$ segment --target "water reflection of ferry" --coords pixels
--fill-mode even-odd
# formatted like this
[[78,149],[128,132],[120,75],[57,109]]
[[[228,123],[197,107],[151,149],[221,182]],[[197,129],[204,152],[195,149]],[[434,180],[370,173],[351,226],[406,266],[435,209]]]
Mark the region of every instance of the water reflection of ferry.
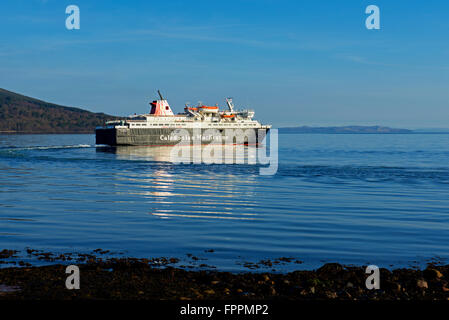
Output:
[[[144,203],[144,210],[154,217],[161,219],[185,218],[189,219],[216,220],[258,220],[259,213],[256,206],[255,189],[257,185],[258,173],[257,166],[224,166],[218,171],[215,166],[204,165],[199,167],[185,166],[180,170],[171,164],[172,160],[171,153],[175,147],[135,147],[118,146],[116,147],[96,147],[97,152],[109,153],[119,160],[134,161],[138,164],[138,170],[119,170],[114,173],[116,183],[113,185],[118,195],[125,193],[130,194],[138,203]],[[243,154],[248,155],[248,148],[255,151],[256,147],[239,146],[222,146],[229,151],[235,152],[237,147],[242,147],[247,151]],[[148,166],[140,166],[140,161],[148,161]],[[245,203],[244,209],[240,206]]]
[[224,163],[229,164],[234,163],[255,164],[257,156],[257,146],[229,145],[202,145],[197,147],[187,146],[160,146],[156,147],[134,146],[97,147],[97,152],[106,152],[116,154],[118,159],[127,160],[142,160],[162,162],[181,163],[216,163],[214,164]]

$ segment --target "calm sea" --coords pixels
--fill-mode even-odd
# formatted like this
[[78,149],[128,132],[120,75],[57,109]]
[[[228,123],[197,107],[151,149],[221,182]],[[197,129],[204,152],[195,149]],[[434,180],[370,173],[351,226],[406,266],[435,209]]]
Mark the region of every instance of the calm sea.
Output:
[[[0,248],[23,250],[27,247],[55,252],[89,252],[98,248],[110,250],[117,255],[139,257],[178,257],[182,263],[193,265],[208,264],[223,270],[238,271],[247,270],[243,263],[283,257],[291,257],[305,262],[280,264],[277,269],[283,271],[299,268],[315,268],[326,262],[337,262],[345,264],[374,264],[386,268],[415,265],[422,265],[435,259],[448,263],[449,253],[449,134],[376,135],[280,134],[279,139],[279,169],[274,176],[260,176],[258,165],[240,164],[174,164],[166,161],[165,151],[148,148],[129,148],[109,149],[96,147],[94,135],[0,135]],[[199,257],[199,261],[191,261],[187,254]]]

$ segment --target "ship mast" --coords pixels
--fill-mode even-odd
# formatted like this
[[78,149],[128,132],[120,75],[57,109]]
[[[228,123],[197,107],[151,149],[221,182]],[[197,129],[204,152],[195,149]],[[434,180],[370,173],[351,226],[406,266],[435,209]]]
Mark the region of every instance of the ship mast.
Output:
[[226,98],[226,102],[231,113],[234,112],[234,106],[232,100],[232,98]]

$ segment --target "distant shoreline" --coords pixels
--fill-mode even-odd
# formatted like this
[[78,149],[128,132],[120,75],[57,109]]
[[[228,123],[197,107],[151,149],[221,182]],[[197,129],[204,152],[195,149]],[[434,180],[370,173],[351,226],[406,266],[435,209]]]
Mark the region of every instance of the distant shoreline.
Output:
[[304,126],[288,127],[280,127],[279,130],[280,133],[292,133],[297,134],[301,133],[328,134],[422,134],[420,133],[428,134],[445,133],[449,133],[449,129],[444,128],[428,129],[415,129],[393,128],[379,125],[367,126],[360,125],[338,126],[312,127],[313,126],[302,125]]
[[[109,115],[102,113],[96,113],[83,109],[58,105],[22,95],[0,88],[0,134],[94,134],[94,128],[102,125],[109,120],[121,119],[125,117]],[[281,134],[287,133],[290,134],[307,134],[311,133],[316,134],[449,134],[449,128],[421,129],[414,130],[399,128],[393,128],[380,125],[360,125],[318,126],[299,125],[288,127],[281,127],[277,128]]]

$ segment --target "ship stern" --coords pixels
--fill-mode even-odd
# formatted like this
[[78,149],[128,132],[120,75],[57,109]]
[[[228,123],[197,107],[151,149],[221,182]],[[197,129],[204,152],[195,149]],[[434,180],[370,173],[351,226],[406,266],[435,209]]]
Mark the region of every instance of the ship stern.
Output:
[[96,144],[99,145],[105,145],[116,146],[117,144],[117,130],[114,128],[110,128],[98,127],[95,129],[96,139]]

